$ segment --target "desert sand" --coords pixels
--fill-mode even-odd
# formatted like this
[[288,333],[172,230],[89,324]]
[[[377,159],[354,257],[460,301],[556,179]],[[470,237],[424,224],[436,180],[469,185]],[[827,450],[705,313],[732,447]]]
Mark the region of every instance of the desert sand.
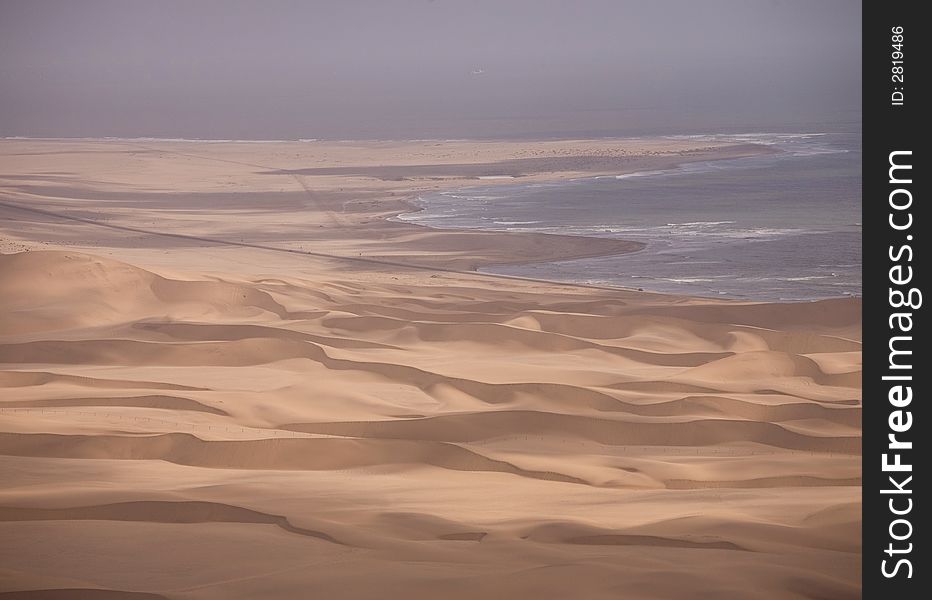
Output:
[[668,139],[511,142],[454,141],[226,143],[110,140],[0,140],[0,598],[678,599],[689,598],[860,598],[860,300],[773,304],[691,298],[488,276],[470,272],[480,266],[634,251],[641,245],[615,240],[525,234],[432,230],[388,220],[424,191],[469,186],[490,175],[533,181],[670,167],[675,164],[765,152],[766,148]]

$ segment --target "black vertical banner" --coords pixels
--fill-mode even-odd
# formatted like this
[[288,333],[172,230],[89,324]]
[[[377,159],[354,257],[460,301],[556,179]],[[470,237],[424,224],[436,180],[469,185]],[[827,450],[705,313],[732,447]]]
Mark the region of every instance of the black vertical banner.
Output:
[[863,18],[863,290],[863,409],[863,570],[864,598],[921,598],[932,583],[932,567],[923,560],[931,556],[927,548],[932,541],[923,518],[929,511],[917,490],[930,484],[928,463],[932,460],[932,430],[927,424],[932,415],[925,405],[929,400],[929,377],[932,367],[924,350],[928,340],[927,311],[923,305],[930,265],[920,247],[927,225],[931,212],[919,210],[924,205],[929,154],[922,145],[922,114],[928,105],[924,87],[929,32],[919,10],[923,3],[865,0]]

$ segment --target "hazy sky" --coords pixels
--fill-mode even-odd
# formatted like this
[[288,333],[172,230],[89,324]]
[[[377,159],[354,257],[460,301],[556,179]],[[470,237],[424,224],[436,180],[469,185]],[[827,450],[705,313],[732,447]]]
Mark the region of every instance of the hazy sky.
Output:
[[0,135],[65,136],[144,136],[222,138],[484,137],[502,135],[628,134],[833,128],[860,120],[861,5],[857,0],[371,0],[367,1],[201,0],[0,0]]

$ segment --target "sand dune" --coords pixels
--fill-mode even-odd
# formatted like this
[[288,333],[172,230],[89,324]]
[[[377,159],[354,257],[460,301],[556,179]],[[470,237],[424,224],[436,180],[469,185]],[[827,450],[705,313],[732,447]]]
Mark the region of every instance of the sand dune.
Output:
[[142,592],[136,592],[125,590],[113,590],[94,588],[55,588],[51,589],[39,589],[10,592],[0,592],[0,598],[19,599],[28,600],[33,599],[40,600],[96,600],[121,599],[125,598],[143,600],[162,600],[166,596]]
[[4,403],[2,407],[17,408],[26,407],[31,408],[50,407],[134,407],[153,408],[174,411],[199,411],[228,416],[224,410],[182,397],[163,395],[147,395],[145,396],[79,398],[54,398],[16,401],[12,400]]
[[[607,142],[541,143],[544,160],[529,163],[518,146],[450,143],[443,166],[425,167],[433,150],[407,145],[318,146],[249,148],[234,144],[138,147],[75,142],[61,154],[61,179],[41,180],[50,168],[39,154],[13,153],[8,160],[25,178],[3,183],[4,200],[46,211],[18,214],[2,228],[7,251],[0,259],[0,597],[43,598],[570,598],[748,598],[799,599],[860,597],[860,300],[842,299],[793,305],[687,298],[480,276],[457,270],[506,258],[518,263],[540,250],[540,240],[497,234],[468,239],[383,221],[414,190],[459,185],[479,173],[548,165],[565,175],[621,165],[644,166]],[[539,258],[580,253],[579,240],[555,240]],[[682,159],[685,148],[644,141],[662,162]],[[218,201],[232,180],[241,187],[226,206]],[[378,262],[410,259],[425,269]],[[180,188],[168,195],[161,186],[168,176]],[[86,208],[96,199],[104,199],[98,216]],[[529,181],[560,175],[528,172]]]
[[5,370],[0,372],[0,387],[24,387],[41,386],[52,383],[56,383],[100,389],[140,389],[196,390],[201,388],[162,382],[138,381],[116,379],[96,378],[38,371],[25,371]]
[[7,508],[0,515],[0,520],[11,521],[85,520],[104,521],[139,521],[173,523],[190,523],[223,522],[262,524],[275,525],[288,532],[315,537],[335,543],[340,543],[325,533],[295,527],[283,516],[271,515],[239,507],[222,504],[202,502],[168,502],[148,501],[77,507],[62,509],[25,509]]
[[[755,491],[770,503],[802,489],[821,490],[806,510],[819,515],[857,501],[860,407],[846,402],[857,394],[859,372],[843,357],[858,345],[836,331],[857,326],[839,321],[826,334],[774,328],[764,313],[736,317],[738,324],[688,319],[689,307],[644,321],[637,303],[602,300],[603,313],[561,315],[543,296],[532,310],[516,299],[512,310],[481,302],[482,286],[464,287],[450,298],[410,299],[382,288],[361,304],[361,290],[303,289],[300,282],[208,282],[167,278],[111,260],[60,251],[0,257],[0,268],[13,270],[26,292],[10,288],[2,301],[7,315],[16,315],[0,349],[6,390],[3,419],[12,426],[41,408],[59,411],[30,416],[40,422],[29,430],[0,434],[0,454],[78,464],[89,461],[166,462],[205,473],[203,482],[232,494],[229,502],[207,502],[188,486],[173,493],[173,500],[140,500],[47,505],[47,494],[0,497],[2,528],[26,522],[81,521],[277,526],[285,534],[315,535],[334,542],[357,526],[374,528],[352,542],[364,549],[417,543],[486,545],[509,539],[556,548],[568,558],[580,547],[600,548],[602,561],[625,561],[624,551],[648,548],[653,552],[690,552],[689,561],[734,550],[773,557],[832,550],[824,567],[851,569],[858,559],[856,540],[820,541],[822,527],[850,528],[860,518],[852,511],[831,527],[815,516],[804,525],[775,509],[749,522],[728,510],[728,494]],[[283,510],[250,495],[250,508],[237,506],[239,477],[225,484],[223,473],[286,471],[347,473],[360,478],[372,470],[376,479],[393,474],[426,483],[443,471],[470,474],[464,494],[473,498],[478,512],[456,516],[436,514],[429,497],[401,504],[387,497],[385,508],[347,504],[348,518],[307,528],[300,523],[316,513],[312,505]],[[625,490],[666,490],[669,502],[700,508],[707,501],[678,494],[715,493],[714,512],[726,520],[697,538],[696,529],[649,517],[613,527],[593,526],[613,505],[600,503],[585,520],[555,521],[559,513],[541,513],[543,524],[518,526],[534,518],[533,504],[493,518],[480,510],[483,495],[512,481],[484,480],[490,475],[622,494],[613,501],[625,506]],[[328,395],[342,396],[359,379],[356,401],[375,407],[389,398],[418,397],[417,410],[391,416],[377,410],[366,420],[320,420],[315,405]],[[229,402],[217,405],[217,387],[197,389],[172,381],[173,372],[204,367],[229,370]],[[68,433],[67,412],[90,409],[132,427],[121,433]],[[60,284],[96,290],[90,298],[49,318],[59,293],[35,293],[51,271]],[[256,368],[281,368],[287,387],[246,393],[236,384]],[[288,414],[261,413],[281,392],[298,386],[306,400],[286,403]],[[540,380],[502,381],[496,372],[510,363],[529,373],[548,370]],[[433,525],[399,525],[392,513],[403,506]],[[136,282],[131,296],[107,285],[127,277]],[[456,546],[449,561],[470,561],[471,546]],[[118,300],[133,305],[113,311],[123,320],[99,318]],[[158,432],[168,420],[186,425],[187,433]],[[602,373],[589,383],[577,360]],[[115,582],[99,572],[94,584],[113,589]],[[163,369],[164,381],[147,383],[154,366]],[[244,439],[222,439],[241,425]],[[294,377],[315,364],[310,381]],[[382,558],[360,558],[362,570]],[[795,549],[775,551],[776,539]],[[148,589],[172,598],[170,588]],[[844,310],[855,301],[836,301]],[[403,309],[420,319],[403,318]]]

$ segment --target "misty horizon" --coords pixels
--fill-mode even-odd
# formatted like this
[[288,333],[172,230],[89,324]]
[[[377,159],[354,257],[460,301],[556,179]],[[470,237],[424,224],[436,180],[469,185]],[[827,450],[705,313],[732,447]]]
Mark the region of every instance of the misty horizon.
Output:
[[0,1],[0,136],[69,137],[153,137],[223,139],[375,138],[607,136],[713,132],[853,130],[860,122],[860,2],[775,1],[547,2],[528,1],[459,3],[437,0],[386,2],[198,2],[28,2]]

